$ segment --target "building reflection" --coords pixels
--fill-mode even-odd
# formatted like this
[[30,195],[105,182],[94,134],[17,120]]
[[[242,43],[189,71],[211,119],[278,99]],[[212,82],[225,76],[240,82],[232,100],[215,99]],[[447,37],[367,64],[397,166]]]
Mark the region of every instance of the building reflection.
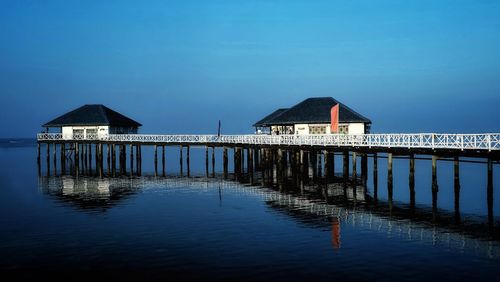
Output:
[[132,185],[127,184],[127,180],[87,177],[79,177],[65,176],[57,177],[39,177],[39,187],[42,192],[53,197],[59,202],[82,210],[91,211],[105,211],[119,202],[129,197],[135,193],[137,189]]

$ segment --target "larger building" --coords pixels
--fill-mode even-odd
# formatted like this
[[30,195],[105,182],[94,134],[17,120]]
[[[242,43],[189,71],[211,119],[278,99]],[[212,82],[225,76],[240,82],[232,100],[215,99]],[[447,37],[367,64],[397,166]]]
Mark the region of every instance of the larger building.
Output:
[[256,129],[257,133],[266,133],[278,135],[287,134],[305,135],[306,134],[362,134],[369,133],[371,124],[370,120],[345,105],[330,97],[318,97],[316,98],[309,98],[301,102],[290,108],[286,108],[278,109],[257,122],[253,125]]
[[62,134],[64,139],[79,139],[77,138],[91,139],[105,136],[109,134],[136,134],[141,124],[101,104],[92,104],[90,105],[85,105],[58,117],[42,125],[48,132],[50,128],[55,128]]

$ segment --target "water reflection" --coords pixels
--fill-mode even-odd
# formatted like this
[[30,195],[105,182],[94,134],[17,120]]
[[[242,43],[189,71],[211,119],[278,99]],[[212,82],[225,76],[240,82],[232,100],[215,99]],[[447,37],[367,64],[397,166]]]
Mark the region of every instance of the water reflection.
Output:
[[332,240],[331,240],[333,248],[335,249],[339,249],[340,247],[340,221],[338,217],[332,217],[331,221],[332,223]]
[[500,258],[499,233],[492,233],[480,223],[485,220],[468,217],[460,224],[456,224],[453,213],[448,215],[443,211],[438,222],[433,222],[433,211],[428,208],[417,207],[413,208],[400,206],[389,208],[390,204],[379,200],[377,206],[373,205],[373,199],[369,197],[362,186],[346,186],[333,183],[323,186],[323,193],[320,185],[304,185],[304,193],[297,191],[280,192],[278,188],[259,187],[216,178],[159,178],[151,177],[129,178],[76,178],[68,177],[41,177],[39,183],[42,192],[55,198],[62,202],[76,207],[80,210],[104,211],[126,200],[139,191],[150,189],[166,190],[177,188],[196,193],[212,191],[218,194],[218,201],[220,206],[225,193],[244,198],[256,197],[267,205],[271,211],[285,214],[299,223],[310,227],[329,231],[331,244],[334,249],[341,249],[341,221],[343,228],[349,225],[358,229],[363,229],[385,235],[388,239],[396,237],[404,240],[415,241],[492,258]]
[[135,194],[138,189],[132,185],[129,181],[124,180],[104,178],[82,177],[63,176],[59,177],[39,177],[39,186],[41,191],[46,194],[54,197],[62,203],[71,205],[80,209],[91,211],[105,211],[118,203]]

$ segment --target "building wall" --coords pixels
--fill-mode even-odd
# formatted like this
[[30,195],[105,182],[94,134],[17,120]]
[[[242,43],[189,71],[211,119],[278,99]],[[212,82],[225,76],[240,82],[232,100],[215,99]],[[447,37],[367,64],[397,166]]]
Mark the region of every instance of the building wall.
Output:
[[350,123],[348,126],[349,134],[364,134],[365,132],[365,127],[364,123]]
[[297,135],[305,135],[309,134],[309,125],[307,124],[295,124],[294,127],[294,133]]
[[[329,123],[327,124],[295,124],[294,127],[294,134],[299,135],[303,135],[312,134],[314,133],[309,129],[322,127],[326,129],[324,130],[325,134],[332,134],[330,125]],[[361,123],[342,123],[338,125],[340,126],[338,127],[347,127],[348,129],[348,134],[364,134],[365,132],[365,124]]]
[[77,131],[81,131],[81,134],[86,138],[91,135],[96,134],[92,132],[96,132],[97,136],[101,137],[105,136],[109,134],[109,126],[65,126],[67,127],[62,127],[61,132],[63,134],[63,138],[66,139],[73,139],[74,132]]

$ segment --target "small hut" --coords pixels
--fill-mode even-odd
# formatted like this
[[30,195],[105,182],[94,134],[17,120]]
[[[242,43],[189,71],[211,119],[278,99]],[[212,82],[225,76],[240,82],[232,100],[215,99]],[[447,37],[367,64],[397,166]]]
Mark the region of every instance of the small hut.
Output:
[[305,100],[288,109],[278,109],[254,124],[257,133],[267,133],[276,135],[291,134],[301,135],[310,134],[364,134],[370,132],[371,121],[367,118],[331,97],[314,97]]
[[50,128],[55,128],[62,134],[64,139],[76,139],[81,138],[88,139],[92,139],[105,136],[109,134],[137,134],[139,128],[141,124],[105,106],[101,104],[88,104],[80,107],[74,110],[60,116],[42,125],[48,133]]

